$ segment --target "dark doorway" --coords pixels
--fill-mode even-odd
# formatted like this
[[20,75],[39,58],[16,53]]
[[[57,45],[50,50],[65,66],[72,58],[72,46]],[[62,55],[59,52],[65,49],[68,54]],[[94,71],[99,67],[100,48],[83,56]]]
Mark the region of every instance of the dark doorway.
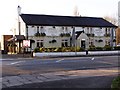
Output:
[[81,47],[85,49],[86,47],[85,48],[86,44],[85,46],[85,40],[81,40]]

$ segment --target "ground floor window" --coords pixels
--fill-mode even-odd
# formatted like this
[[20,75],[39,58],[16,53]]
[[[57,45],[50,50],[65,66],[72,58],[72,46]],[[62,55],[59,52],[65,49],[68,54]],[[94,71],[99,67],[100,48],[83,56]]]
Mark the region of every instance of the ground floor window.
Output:
[[61,42],[62,46],[63,47],[68,47],[68,40],[62,40],[62,44]]
[[105,43],[105,45],[110,45],[110,40],[106,40]]
[[37,47],[43,47],[43,40],[37,40]]

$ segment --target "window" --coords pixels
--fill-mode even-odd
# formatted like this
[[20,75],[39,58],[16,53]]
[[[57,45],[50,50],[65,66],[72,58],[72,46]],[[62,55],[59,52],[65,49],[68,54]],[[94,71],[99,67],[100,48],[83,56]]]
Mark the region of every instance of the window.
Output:
[[92,34],[92,28],[90,28],[90,34]]
[[39,33],[39,26],[37,26],[37,33]]
[[39,41],[38,39],[37,43],[37,47],[43,47],[43,40],[41,40]]
[[105,35],[106,37],[110,37],[110,28],[106,28],[105,31]]
[[68,42],[65,42],[65,47],[68,47]]
[[62,27],[61,27],[63,31],[64,29],[63,25]]
[[62,44],[61,42],[62,47],[68,47],[68,40],[62,40]]
[[37,42],[37,47],[39,47],[39,42]]
[[62,47],[66,47],[64,45],[64,42],[62,42]]
[[107,27],[105,30],[105,34],[107,34]]

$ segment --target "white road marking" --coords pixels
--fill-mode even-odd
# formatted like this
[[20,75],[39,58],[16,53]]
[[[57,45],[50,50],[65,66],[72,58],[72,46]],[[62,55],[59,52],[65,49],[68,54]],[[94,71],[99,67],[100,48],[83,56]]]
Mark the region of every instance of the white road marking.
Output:
[[61,60],[57,60],[56,62],[60,62],[64,60],[65,59],[59,59]]
[[26,62],[24,61],[17,61],[19,62],[14,62],[6,65],[12,65],[17,64],[22,62]]
[[90,60],[94,60],[95,58],[94,57]]

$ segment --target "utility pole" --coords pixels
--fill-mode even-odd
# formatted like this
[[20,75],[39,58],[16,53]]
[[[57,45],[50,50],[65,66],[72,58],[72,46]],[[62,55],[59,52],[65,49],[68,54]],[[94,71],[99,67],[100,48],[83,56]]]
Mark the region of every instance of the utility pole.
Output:
[[[21,7],[19,6],[17,7],[18,13],[18,27],[19,35],[21,35],[20,28],[20,21],[19,17],[21,13]],[[19,54],[21,51],[21,44],[19,40]]]

